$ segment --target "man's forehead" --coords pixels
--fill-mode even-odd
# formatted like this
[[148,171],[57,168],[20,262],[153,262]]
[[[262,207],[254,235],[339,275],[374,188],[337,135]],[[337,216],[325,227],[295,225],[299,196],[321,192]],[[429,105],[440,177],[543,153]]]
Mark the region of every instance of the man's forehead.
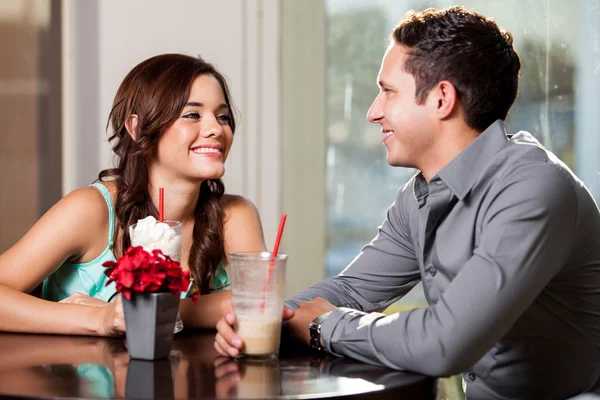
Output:
[[405,59],[408,54],[408,49],[404,46],[397,44],[393,44],[388,47],[384,55],[378,75],[377,79],[379,84],[384,83],[393,75],[404,71],[404,63]]

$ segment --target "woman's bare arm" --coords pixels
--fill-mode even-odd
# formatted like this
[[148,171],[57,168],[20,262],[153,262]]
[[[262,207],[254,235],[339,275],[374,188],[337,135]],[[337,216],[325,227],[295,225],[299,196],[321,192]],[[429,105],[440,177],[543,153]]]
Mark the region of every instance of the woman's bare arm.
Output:
[[102,247],[107,245],[108,213],[105,203],[100,193],[93,187],[77,190],[62,199],[53,207],[12,247],[0,256],[0,331],[66,334],[99,335],[114,335],[124,332],[124,323],[118,321],[122,313],[117,304],[107,307],[91,307],[74,304],[65,304],[42,300],[27,294],[37,286],[67,260],[74,261],[89,261],[102,252]]

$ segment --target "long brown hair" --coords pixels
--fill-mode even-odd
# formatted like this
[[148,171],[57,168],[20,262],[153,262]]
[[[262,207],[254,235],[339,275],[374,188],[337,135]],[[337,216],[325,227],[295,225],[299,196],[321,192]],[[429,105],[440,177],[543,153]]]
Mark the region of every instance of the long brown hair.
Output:
[[[226,104],[233,110],[227,84],[223,76],[210,64],[201,59],[179,54],[164,54],[147,59],[132,69],[122,82],[115,97],[107,126],[112,126],[112,134],[109,138],[114,152],[118,157],[118,167],[101,171],[99,175],[99,181],[114,180],[117,188],[115,207],[117,224],[123,233],[120,247],[123,251],[130,246],[129,227],[140,219],[150,215],[157,217],[158,211],[152,202],[149,192],[148,160],[154,154],[159,138],[179,117],[188,100],[192,84],[198,76],[208,74],[216,78],[222,89]],[[195,285],[203,294],[208,292],[219,263],[225,260],[223,236],[223,220],[224,216],[222,200],[224,186],[220,178],[202,181],[196,207],[193,240],[189,255],[189,266]],[[138,120],[135,142],[125,128],[126,121],[131,114],[137,114]],[[232,114],[228,124],[235,133],[235,120]]]

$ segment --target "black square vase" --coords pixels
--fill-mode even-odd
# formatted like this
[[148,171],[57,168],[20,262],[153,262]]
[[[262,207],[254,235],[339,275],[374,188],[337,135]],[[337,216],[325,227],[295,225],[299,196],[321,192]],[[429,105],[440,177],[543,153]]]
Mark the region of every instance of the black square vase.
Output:
[[146,360],[155,360],[169,357],[179,302],[179,297],[169,292],[165,293],[133,294],[130,301],[123,297],[123,302],[126,326],[126,335],[128,351],[130,358]]

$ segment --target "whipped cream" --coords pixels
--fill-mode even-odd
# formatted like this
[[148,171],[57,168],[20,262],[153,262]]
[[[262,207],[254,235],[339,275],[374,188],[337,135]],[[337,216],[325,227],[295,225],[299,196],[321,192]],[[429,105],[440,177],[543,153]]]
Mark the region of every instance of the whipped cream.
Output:
[[169,256],[175,260],[180,262],[181,254],[181,234],[164,222],[158,222],[153,216],[149,216],[143,219],[138,220],[137,224],[130,230],[131,242],[131,246],[142,246],[146,251],[150,252],[155,249],[160,249],[164,254]]

